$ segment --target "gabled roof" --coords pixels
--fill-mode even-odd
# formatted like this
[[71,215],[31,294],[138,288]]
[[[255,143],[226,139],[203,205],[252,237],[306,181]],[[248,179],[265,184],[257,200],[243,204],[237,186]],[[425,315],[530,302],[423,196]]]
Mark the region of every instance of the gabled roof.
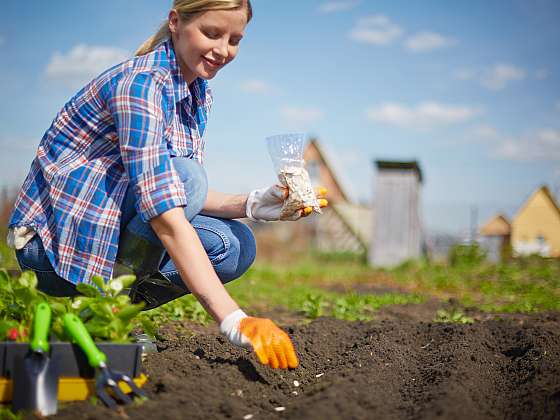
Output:
[[539,194],[543,194],[550,202],[552,206],[560,217],[560,208],[554,197],[546,185],[543,185],[531,194],[529,198],[523,204],[514,217],[513,220],[515,220],[528,206]]
[[480,229],[480,234],[483,236],[505,236],[510,235],[511,231],[511,226],[506,216],[502,214],[496,215],[482,226]]
[[312,138],[308,143],[306,147],[314,147],[317,151],[321,160],[330,173],[333,181],[335,184],[344,200],[348,202],[349,201],[348,196],[344,190],[344,189],[338,180],[333,169],[333,167],[330,163],[326,155],[319,145],[318,139]]

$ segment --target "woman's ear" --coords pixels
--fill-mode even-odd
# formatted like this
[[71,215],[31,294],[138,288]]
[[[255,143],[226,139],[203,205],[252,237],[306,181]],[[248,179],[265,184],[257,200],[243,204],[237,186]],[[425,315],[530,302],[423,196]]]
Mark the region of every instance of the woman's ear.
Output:
[[170,32],[173,34],[177,33],[179,21],[179,17],[178,13],[175,9],[171,9],[168,16],[168,24]]

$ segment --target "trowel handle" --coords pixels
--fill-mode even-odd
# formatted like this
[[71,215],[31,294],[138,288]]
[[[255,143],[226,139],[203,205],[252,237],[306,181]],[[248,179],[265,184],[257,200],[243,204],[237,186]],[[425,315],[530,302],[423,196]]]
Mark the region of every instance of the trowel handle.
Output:
[[63,317],[64,326],[68,334],[72,339],[73,341],[77,343],[87,356],[90,366],[96,368],[100,366],[101,364],[106,362],[106,355],[98,349],[89,333],[79,317],[71,313],[67,313]]
[[37,304],[33,320],[32,338],[30,344],[31,349],[34,351],[41,351],[45,353],[49,351],[48,336],[52,315],[50,306],[45,301]]

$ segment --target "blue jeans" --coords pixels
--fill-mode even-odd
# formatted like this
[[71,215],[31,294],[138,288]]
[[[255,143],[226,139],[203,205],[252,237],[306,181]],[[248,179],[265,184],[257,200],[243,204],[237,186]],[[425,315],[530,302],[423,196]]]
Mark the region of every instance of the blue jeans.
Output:
[[[240,277],[253,263],[256,253],[256,246],[253,234],[247,226],[238,221],[207,216],[199,214],[205,204],[207,193],[207,178],[204,170],[198,162],[187,158],[173,157],[172,162],[186,190],[187,204],[184,208],[184,214],[196,231],[207,254],[220,280],[225,283]],[[129,187],[122,205],[121,233],[119,244],[119,256],[117,260],[133,269],[138,279],[130,294],[134,302],[146,301],[146,309],[150,309],[189,293],[176,268],[160,241],[147,222],[143,222],[140,216],[136,213],[134,192]],[[49,295],[58,296],[75,296],[79,294],[73,284],[58,276],[47,258],[40,238],[36,235],[23,249],[16,251],[16,256],[22,270],[33,270],[38,276],[38,288]]]

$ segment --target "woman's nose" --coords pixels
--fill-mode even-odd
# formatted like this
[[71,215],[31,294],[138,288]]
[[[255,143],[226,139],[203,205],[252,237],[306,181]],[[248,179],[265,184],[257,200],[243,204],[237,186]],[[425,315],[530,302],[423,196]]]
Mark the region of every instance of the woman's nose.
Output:
[[221,57],[225,60],[228,56],[228,44],[227,40],[222,39],[219,43],[214,49],[215,53]]

